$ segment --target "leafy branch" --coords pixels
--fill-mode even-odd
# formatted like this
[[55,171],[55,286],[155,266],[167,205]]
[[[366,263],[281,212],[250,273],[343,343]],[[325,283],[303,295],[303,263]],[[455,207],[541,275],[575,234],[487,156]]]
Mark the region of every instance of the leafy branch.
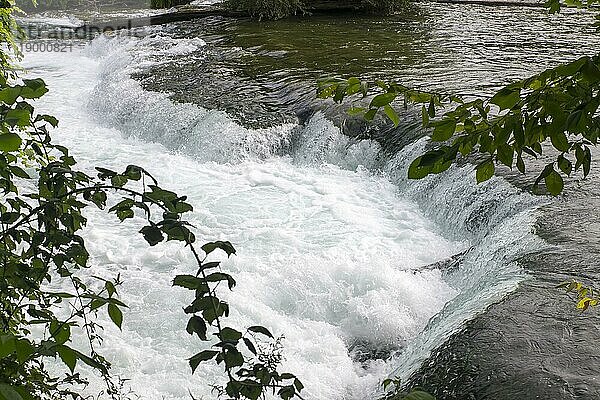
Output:
[[[361,115],[370,122],[381,112],[395,125],[399,124],[400,118],[393,104],[398,99],[402,99],[406,108],[408,104],[421,104],[423,126],[429,129],[431,141],[438,144],[434,148],[412,161],[408,171],[408,178],[421,179],[430,174],[438,174],[446,170],[461,157],[478,154],[484,159],[476,164],[476,182],[488,180],[495,174],[495,164],[502,164],[511,169],[515,166],[519,172],[526,174],[526,157],[539,158],[549,144],[557,154],[555,161],[547,164],[539,174],[534,187],[543,180],[548,191],[553,195],[561,193],[564,187],[563,175],[570,176],[581,169],[585,178],[589,174],[591,166],[591,147],[597,144],[600,131],[600,117],[597,112],[600,105],[600,56],[584,57],[506,86],[489,99],[478,99],[467,101],[457,96],[445,95],[414,90],[399,84],[378,81],[373,84],[363,82],[356,78],[345,80],[331,79],[320,82],[317,93],[320,98],[331,98],[339,104],[349,97],[360,95],[365,98],[372,92],[380,91],[370,101],[368,107],[354,107],[349,110],[350,114]],[[450,109],[440,115],[439,108]]]
[[[129,164],[122,173],[99,167],[95,178],[76,169],[76,161],[65,147],[53,143],[49,131],[59,123],[53,116],[36,114],[30,102],[43,96],[48,90],[42,79],[16,80],[8,53],[0,51],[0,169],[0,276],[0,399],[23,400],[42,398],[83,398],[73,387],[86,383],[76,371],[79,361],[99,371],[107,384],[106,393],[112,398],[120,398],[119,387],[110,374],[110,365],[95,349],[95,344],[101,341],[94,315],[103,308],[117,327],[122,327],[126,305],[118,299],[117,287],[122,284],[119,276],[112,280],[84,275],[91,258],[79,233],[86,224],[85,208],[91,205],[115,214],[121,222],[140,214],[146,221],[140,232],[149,245],[154,246],[165,240],[181,241],[192,253],[198,269],[197,275],[177,275],[172,284],[194,290],[196,300],[184,311],[191,315],[186,330],[206,342],[210,333],[219,340],[211,346],[218,350],[204,350],[189,359],[192,373],[201,362],[213,361],[224,366],[227,383],[221,394],[231,399],[263,399],[271,389],[282,399],[301,398],[302,383],[293,374],[277,372],[282,357],[262,350],[256,334],[275,343],[280,342],[263,326],[250,326],[244,335],[223,323],[229,312],[229,305],[218,297],[218,286],[223,281],[233,290],[235,279],[221,270],[218,262],[206,262],[206,257],[218,248],[231,255],[236,252],[230,242],[209,242],[197,250],[191,224],[181,217],[194,209],[185,197],[161,188],[155,179],[143,168]],[[11,1],[0,4],[0,37],[12,40],[13,10]],[[49,357],[59,358],[70,371],[62,378],[50,376],[43,361]],[[89,354],[69,346],[74,328],[80,328],[88,339]],[[61,292],[50,291],[46,285],[54,280],[70,282],[72,290]],[[32,334],[31,326],[40,326],[46,334],[41,338]],[[122,194],[122,199],[111,206],[106,206],[114,193]],[[70,309],[66,318],[57,316],[66,306]],[[93,284],[83,283],[92,278]]]

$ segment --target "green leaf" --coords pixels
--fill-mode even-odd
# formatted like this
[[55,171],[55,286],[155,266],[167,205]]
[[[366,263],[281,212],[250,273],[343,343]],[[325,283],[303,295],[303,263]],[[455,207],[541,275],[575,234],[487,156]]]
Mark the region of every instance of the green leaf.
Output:
[[31,178],[28,173],[21,168],[17,166],[12,166],[11,165],[10,170],[15,176],[25,179],[29,179]]
[[[210,296],[200,296],[195,299],[190,306],[186,307],[184,311],[189,314],[210,309],[212,310],[215,306],[219,307],[219,302],[217,298]],[[202,292],[204,293],[208,293],[208,289]]]
[[186,330],[190,335],[197,334],[200,339],[206,341],[207,339],[206,332],[207,334],[207,328],[206,324],[203,319],[197,316],[192,316],[188,322]]
[[173,286],[177,286],[182,287],[193,290],[196,290],[202,287],[206,284],[203,279],[197,277],[192,275],[179,275],[174,278],[173,282]]
[[430,118],[434,118],[436,113],[435,109],[435,105],[433,100],[432,98],[428,107],[427,113]]
[[99,173],[98,172],[98,177],[103,180],[116,176],[117,174],[116,172],[105,168],[99,167],[95,167],[95,168]]
[[558,166],[560,170],[568,176],[571,174],[573,168],[572,163],[561,154],[558,158]]
[[70,337],[71,333],[69,324],[60,322],[57,320],[53,320],[50,324],[49,329],[50,333],[54,338],[58,344],[64,344]]
[[592,84],[594,84],[600,81],[600,71],[596,65],[588,58],[587,61],[581,70],[583,76],[585,80],[586,80]]
[[363,117],[366,121],[373,121],[377,113],[377,110],[379,109],[369,109],[371,110],[367,111]]
[[510,168],[512,168],[513,159],[514,155],[514,151],[513,147],[507,144],[501,144],[498,148],[497,153],[497,157],[499,161],[505,165]]
[[108,313],[111,319],[116,326],[120,329],[122,328],[123,315],[121,310],[114,304],[110,303],[108,306]]
[[248,328],[248,331],[262,334],[270,338],[274,338],[273,336],[268,329],[262,326],[252,326]]
[[432,123],[434,130],[431,139],[438,142],[445,141],[451,138],[455,132],[457,123],[456,124],[456,120],[450,118],[446,118],[439,121]]
[[36,122],[39,121],[43,121],[41,120],[48,122],[52,127],[56,128],[58,125],[59,121],[55,117],[48,115],[42,114],[44,115],[37,115],[36,118]]
[[215,282],[222,281],[226,280],[228,282],[228,286],[231,291],[236,284],[236,282],[232,276],[228,274],[217,272],[216,272],[206,276],[206,281],[211,282]]
[[512,109],[520,100],[520,89],[504,88],[499,91],[490,99],[490,103],[495,104],[500,107],[500,110],[508,109]]
[[77,361],[77,354],[74,350],[67,346],[63,345],[57,347],[57,351],[61,359],[70,370],[73,374]]
[[206,361],[210,360],[220,353],[217,351],[205,350],[193,356],[189,359],[189,364],[192,370],[192,373],[194,373],[200,363]]
[[587,177],[591,169],[591,152],[589,148],[585,146],[584,155],[583,165],[584,173],[584,177]]
[[16,134],[10,133],[0,135],[0,151],[9,152],[18,150],[22,142],[21,138]]
[[111,184],[117,187],[122,187],[127,184],[128,180],[128,177],[123,175],[116,175],[112,177],[111,178]]
[[408,179],[421,179],[425,177],[431,173],[431,166],[425,166],[421,164],[423,157],[421,156],[414,160],[409,167],[408,172]]
[[9,106],[14,104],[19,96],[21,92],[21,87],[8,87],[1,90],[0,91],[0,101],[4,103]]
[[228,312],[228,304],[220,301],[213,301],[212,306],[204,309],[202,313],[205,320],[210,324],[218,318],[224,315],[227,316]]
[[560,131],[556,131],[552,132],[551,137],[551,142],[554,147],[558,150],[562,152],[564,152],[568,151],[570,147],[569,144],[568,140],[565,134],[561,129]]
[[30,125],[30,111],[25,109],[10,109],[5,115],[5,121],[8,125],[12,126],[16,126],[23,127]]
[[517,162],[516,164],[519,171],[523,174],[525,173],[525,165],[522,157],[519,153],[517,156]]
[[15,348],[16,343],[15,336],[14,336],[10,334],[6,335],[0,335],[0,359],[1,359],[12,353],[16,351],[16,346]]
[[429,124],[429,118],[430,118],[425,106],[423,104],[421,113],[422,117],[422,125],[423,127],[427,127]]
[[126,219],[135,217],[134,216],[134,211],[130,209],[124,209],[116,211],[116,214],[120,221],[122,222]]
[[235,348],[227,348],[224,353],[224,359],[226,367],[231,368],[242,366],[244,363],[244,358],[242,354]]
[[383,106],[387,105],[393,101],[396,97],[396,93],[383,93],[385,94],[380,94],[374,97],[370,103],[370,107],[375,108],[383,107]]
[[403,400],[435,400],[437,399],[433,396],[425,392],[417,390],[410,392],[408,395],[403,398]]
[[235,342],[237,343],[242,337],[242,333],[234,329],[228,327],[224,327],[218,334],[218,336],[222,341]]
[[243,338],[243,340],[245,344],[248,349],[252,354],[257,355],[257,351],[254,345],[251,340],[247,338]]
[[399,126],[400,119],[397,113],[393,107],[388,104],[384,106],[384,112],[387,117],[391,120],[395,127]]
[[11,386],[7,384],[3,383],[0,383],[0,400],[23,400],[22,396]]
[[151,245],[149,246],[154,246],[165,239],[161,231],[158,227],[153,225],[143,227],[140,231],[144,237],[146,241]]
[[204,244],[201,248],[207,255],[211,253],[216,249],[221,249],[226,253],[229,258],[232,254],[236,254],[236,250],[229,241],[214,241],[216,242],[211,242]]
[[550,194],[555,196],[561,193],[563,189],[564,185],[563,179],[559,173],[553,170],[553,171],[544,178],[546,187],[550,193]]
[[117,289],[115,286],[115,284],[110,281],[106,281],[105,283],[104,281],[104,289],[105,287],[107,294],[108,292],[108,297],[112,297],[116,292],[117,294]]
[[294,385],[299,392],[303,390],[304,388],[304,386],[299,379],[295,378],[294,381]]
[[128,165],[124,174],[128,179],[136,181],[140,180],[142,175],[142,168],[138,166],[132,165]]
[[42,96],[48,92],[45,82],[41,79],[37,78],[38,79],[23,79],[23,83],[26,84],[21,93],[22,98],[34,99],[38,98]]
[[79,359],[89,366],[98,370],[106,374],[108,371],[107,367],[93,358],[86,355],[80,352],[75,350],[77,354],[78,359]]
[[348,108],[347,113],[352,116],[360,115],[364,113],[365,113],[366,109],[362,107],[353,107],[349,109]]
[[494,174],[495,170],[495,168],[494,164],[492,160],[488,160],[476,166],[476,175],[477,183],[480,183],[490,179]]
[[29,340],[25,339],[20,339],[15,342],[15,347],[17,356],[17,360],[21,363],[24,363],[28,359],[29,359],[31,355],[35,353],[35,348]]
[[285,386],[281,388],[278,392],[279,397],[284,400],[287,400],[295,396],[295,390],[294,386],[290,385],[289,386]]

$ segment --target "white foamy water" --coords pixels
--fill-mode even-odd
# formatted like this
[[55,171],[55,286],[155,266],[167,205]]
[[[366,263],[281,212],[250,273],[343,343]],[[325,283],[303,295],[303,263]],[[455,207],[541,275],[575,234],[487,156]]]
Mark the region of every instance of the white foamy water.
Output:
[[[104,85],[97,87],[101,61],[88,58],[79,50],[67,55],[29,54],[24,66],[45,78],[51,90],[43,101],[42,109],[53,112],[62,122],[54,138],[69,145],[85,170],[97,165],[121,169],[129,163],[139,164],[153,173],[163,186],[188,195],[196,210],[192,217],[200,240],[230,239],[239,253],[224,265],[239,280],[234,292],[226,295],[232,307],[231,325],[242,327],[260,323],[285,336],[286,368],[301,376],[310,399],[340,399],[374,390],[388,367],[382,360],[366,368],[352,361],[348,348],[359,339],[378,345],[401,345],[415,337],[428,321],[456,293],[437,270],[418,272],[419,267],[445,258],[464,248],[464,244],[444,239],[434,224],[422,216],[414,203],[401,198],[395,185],[362,169],[346,170],[330,164],[299,166],[289,157],[272,157],[260,160],[253,156],[227,164],[203,160],[200,147],[198,157],[175,154],[164,146],[126,137],[118,130],[100,125],[85,107],[91,93],[101,97]],[[210,396],[210,385],[218,380],[219,368],[202,365],[192,379],[185,359],[203,347],[185,333],[185,316],[181,309],[189,299],[189,293],[169,287],[174,274],[194,271],[193,262],[185,250],[175,245],[161,245],[149,249],[137,233],[140,221],[120,225],[100,211],[92,211],[86,236],[93,259],[92,274],[107,276],[121,272],[125,283],[121,295],[129,307],[122,333],[108,325],[103,350],[119,374],[128,379],[132,389],[144,399],[186,398],[188,387],[197,395]],[[209,135],[246,135],[247,131],[228,120],[217,126],[225,131],[205,133]],[[151,127],[139,126],[138,136],[155,135]],[[120,104],[121,99],[110,96],[103,99],[107,106]],[[90,392],[101,388],[101,381],[91,383]],[[158,104],[167,100],[157,95]],[[271,132],[250,132],[267,136]]]
[[[193,105],[173,104],[166,95],[146,92],[128,74],[147,62],[161,62],[142,55],[152,51],[172,56],[203,47],[202,40],[175,41],[159,35],[142,39],[96,39],[90,47],[67,54],[28,54],[24,63],[32,75],[46,78],[50,91],[39,106],[62,121],[54,136],[57,141],[68,145],[84,169],[91,172],[94,166],[122,169],[128,164],[138,164],[153,173],[162,186],[188,196],[195,209],[190,221],[196,226],[199,241],[230,240],[239,252],[223,265],[239,282],[232,293],[223,292],[232,309],[228,325],[241,328],[259,323],[284,336],[285,369],[297,374],[306,386],[305,399],[371,399],[380,389],[379,382],[390,374],[405,376],[436,346],[465,321],[513,289],[524,276],[514,260],[536,240],[530,232],[532,200],[496,178],[484,186],[474,186],[470,168],[454,168],[445,175],[417,183],[405,182],[405,164],[419,148],[420,142],[395,159],[383,161],[377,145],[370,142],[352,143],[322,116],[317,115],[303,128],[292,124],[266,129],[245,129],[222,112],[205,110]],[[141,219],[121,224],[104,212],[90,209],[86,238],[92,258],[92,275],[123,277],[122,298],[129,306],[122,333],[107,322],[102,353],[114,364],[114,372],[129,380],[126,385],[143,399],[186,399],[190,389],[196,397],[213,398],[210,385],[221,381],[221,369],[206,363],[191,378],[186,359],[206,346],[185,333],[186,316],[181,309],[190,301],[190,293],[170,287],[174,275],[195,271],[191,255],[177,244],[161,244],[150,249],[137,232]],[[388,360],[354,361],[356,344],[372,349],[406,349]],[[420,268],[471,248],[456,273]],[[102,389],[101,380],[92,376],[87,392],[96,393]],[[492,207],[500,196],[502,204]]]

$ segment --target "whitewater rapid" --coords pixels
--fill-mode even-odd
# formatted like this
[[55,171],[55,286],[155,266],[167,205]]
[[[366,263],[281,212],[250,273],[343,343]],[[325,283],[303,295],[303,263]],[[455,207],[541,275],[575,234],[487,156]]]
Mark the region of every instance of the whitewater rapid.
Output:
[[[476,187],[470,167],[452,168],[447,174],[414,184],[405,179],[406,164],[423,148],[420,141],[392,159],[383,157],[376,142],[354,143],[319,113],[303,127],[291,124],[258,130],[241,127],[225,113],[171,102],[166,94],[145,92],[129,75],[145,63],[160,62],[160,56],[180,56],[205,45],[202,40],[176,40],[159,33],[143,38],[98,38],[87,46],[75,46],[71,53],[29,53],[23,63],[31,76],[44,77],[50,90],[37,107],[60,118],[60,126],[54,133],[55,140],[68,146],[82,168],[91,173],[95,165],[122,170],[128,164],[138,164],[152,173],[164,187],[187,195],[195,210],[191,217],[200,241],[230,240],[239,253],[223,264],[236,278],[239,284],[232,293],[222,292],[231,305],[230,325],[240,327],[261,324],[284,337],[284,369],[297,374],[306,386],[306,399],[372,399],[380,390],[380,382],[389,375],[407,376],[429,352],[468,319],[515,288],[525,276],[514,260],[540,243],[531,231],[536,202],[498,178]],[[85,235],[92,262],[90,275],[113,277],[119,272],[125,282],[119,292],[128,305],[122,333],[103,314],[105,340],[101,351],[113,365],[113,372],[126,379],[125,388],[145,399],[187,399],[190,391],[198,398],[213,398],[210,385],[222,381],[220,367],[201,365],[192,378],[186,359],[206,346],[185,333],[186,316],[181,309],[189,300],[189,292],[170,287],[174,275],[194,271],[193,259],[180,245],[168,243],[149,248],[138,233],[140,218],[121,224],[102,211],[90,209]],[[423,267],[466,251],[457,272]],[[381,349],[397,350],[391,358],[358,361],[357,352]],[[102,380],[92,375],[87,394],[102,391]],[[79,336],[75,344],[85,349],[85,341]]]

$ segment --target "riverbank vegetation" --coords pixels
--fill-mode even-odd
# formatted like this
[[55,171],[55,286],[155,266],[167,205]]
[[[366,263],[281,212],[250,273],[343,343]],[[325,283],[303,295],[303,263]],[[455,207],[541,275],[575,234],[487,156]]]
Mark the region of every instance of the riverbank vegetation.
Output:
[[386,15],[405,10],[408,5],[408,0],[225,0],[224,5],[227,9],[242,12],[258,19],[279,19],[295,15],[309,14],[314,11],[323,10],[334,12],[337,10],[354,10],[364,13]]

